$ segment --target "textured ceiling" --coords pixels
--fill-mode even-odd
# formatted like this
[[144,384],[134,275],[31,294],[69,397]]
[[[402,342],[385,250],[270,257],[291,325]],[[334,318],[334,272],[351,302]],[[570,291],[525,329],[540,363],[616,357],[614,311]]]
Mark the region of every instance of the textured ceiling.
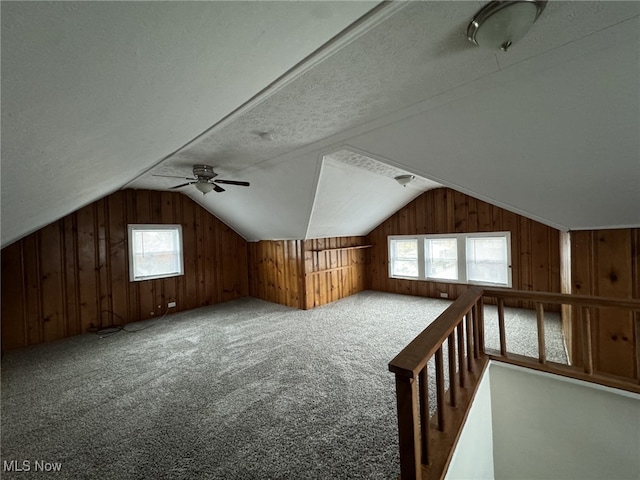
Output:
[[2,111],[2,246],[117,189],[236,110],[376,5],[372,2],[24,2],[1,2]]
[[[374,4],[310,2],[207,2],[179,8],[166,3],[70,3],[2,5],[2,233],[3,245],[119,187],[165,189],[180,182],[153,174],[190,176],[193,163],[213,164],[222,178],[251,181],[250,189],[229,187],[225,193],[202,196],[192,186],[180,189],[250,240],[359,234],[393,213],[381,206],[388,195],[383,164],[452,187],[562,229],[640,225],[640,113],[639,4],[635,2],[551,2],[527,36],[505,54],[474,47],[464,39],[465,24],[485,2],[408,2],[383,5],[314,54],[306,56],[369,9]],[[33,194],[33,178],[46,178],[37,196]],[[367,221],[363,223],[363,204],[368,202]]]
[[344,149],[324,155],[308,227],[305,238],[320,238],[330,236],[342,236],[365,235],[375,228],[379,223],[428,189],[440,187],[437,183],[418,177],[404,187],[395,181],[394,177],[409,173],[357,152]]

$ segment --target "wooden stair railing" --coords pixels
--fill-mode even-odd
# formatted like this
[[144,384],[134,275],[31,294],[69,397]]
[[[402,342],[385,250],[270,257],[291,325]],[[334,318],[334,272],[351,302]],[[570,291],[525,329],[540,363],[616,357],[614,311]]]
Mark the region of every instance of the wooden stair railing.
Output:
[[[635,378],[618,377],[595,371],[591,341],[590,313],[592,308],[612,307],[640,313],[640,301],[501,289],[483,289],[479,287],[470,287],[389,363],[389,370],[395,374],[397,402],[401,480],[444,478],[447,468],[483,372],[490,359],[640,393],[640,315],[636,314],[634,328],[636,361]],[[583,342],[584,358],[582,368],[547,361],[544,331],[544,304],[570,305],[580,308],[584,334]],[[538,357],[534,358],[510,353],[506,341],[504,299],[514,299],[531,302],[535,305],[538,340]],[[496,299],[497,304],[500,351],[485,349],[484,323],[484,298]],[[432,416],[429,406],[429,360],[434,357],[436,405]],[[447,359],[449,390],[445,392],[445,377],[443,348],[446,342],[448,348]]]
[[[635,367],[635,377],[622,377],[598,371],[594,366],[594,350],[592,339],[592,311],[599,308],[615,308],[630,312],[640,312],[640,300],[622,299],[588,296],[512,290],[495,288],[497,289],[483,289],[483,298],[491,298],[497,301],[498,322],[500,345],[500,351],[485,349],[485,353],[492,359],[563,376],[591,382],[610,387],[622,389],[640,394],[640,314],[636,313],[634,323]],[[582,366],[574,366],[548,361],[546,357],[544,322],[544,305],[569,305],[578,309],[582,326]],[[535,306],[537,320],[538,358],[528,357],[509,352],[506,342],[504,310],[504,302],[509,299],[513,299],[530,302]]]
[[[444,471],[447,465],[482,373],[488,361],[484,353],[484,336],[482,316],[482,289],[470,288],[463,294],[390,362],[389,369],[395,373],[398,417],[401,479],[423,479],[431,472]],[[433,426],[430,421],[429,396],[428,362],[435,356],[436,404]],[[448,349],[448,375],[450,387],[447,396],[445,390],[443,347],[446,340]]]

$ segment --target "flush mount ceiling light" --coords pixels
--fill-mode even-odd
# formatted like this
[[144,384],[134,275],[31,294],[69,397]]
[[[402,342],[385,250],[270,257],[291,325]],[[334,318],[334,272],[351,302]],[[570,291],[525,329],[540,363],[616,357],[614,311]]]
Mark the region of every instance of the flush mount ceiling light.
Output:
[[477,12],[467,29],[467,38],[476,45],[492,49],[500,49],[506,52],[511,45],[524,37],[546,6],[547,0],[521,0],[519,1],[492,1]]
[[401,175],[397,176],[394,178],[398,183],[404,187],[416,178],[415,177],[414,175],[407,174],[405,175]]

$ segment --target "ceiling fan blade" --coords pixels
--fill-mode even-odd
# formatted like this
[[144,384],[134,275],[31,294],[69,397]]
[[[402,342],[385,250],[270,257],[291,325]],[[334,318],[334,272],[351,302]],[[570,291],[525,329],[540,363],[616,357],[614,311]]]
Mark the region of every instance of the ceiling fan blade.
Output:
[[193,182],[189,182],[172,187],[169,188],[171,189],[176,189],[189,185],[196,183],[196,182],[191,181]]
[[217,179],[213,182],[219,183],[232,185],[243,186],[250,186],[249,182],[242,181],[224,180],[219,180]]
[[219,192],[217,193],[223,192],[226,190],[221,187],[217,185],[213,184],[212,183],[214,191]]
[[188,180],[196,180],[198,179],[192,178],[190,178],[179,176],[168,175],[152,174],[152,176],[162,177],[171,178],[178,178]]

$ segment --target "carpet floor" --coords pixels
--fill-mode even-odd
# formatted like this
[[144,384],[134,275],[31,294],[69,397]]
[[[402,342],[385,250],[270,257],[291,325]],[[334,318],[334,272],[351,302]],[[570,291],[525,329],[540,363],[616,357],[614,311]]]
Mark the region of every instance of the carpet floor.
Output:
[[[96,479],[395,479],[399,472],[394,376],[387,369],[388,362],[451,303],[447,301],[367,291],[309,311],[296,310],[249,297],[126,326],[128,330],[104,337],[88,334],[6,353],[2,361],[1,422],[2,431],[1,458],[4,466],[13,460],[31,467],[29,472],[4,471],[1,478],[33,478],[38,461],[61,464],[55,478]],[[507,308],[507,342],[515,353],[537,355],[534,312]],[[548,359],[566,363],[558,315],[546,315]],[[490,306],[486,315],[486,345],[495,348],[498,336]]]

